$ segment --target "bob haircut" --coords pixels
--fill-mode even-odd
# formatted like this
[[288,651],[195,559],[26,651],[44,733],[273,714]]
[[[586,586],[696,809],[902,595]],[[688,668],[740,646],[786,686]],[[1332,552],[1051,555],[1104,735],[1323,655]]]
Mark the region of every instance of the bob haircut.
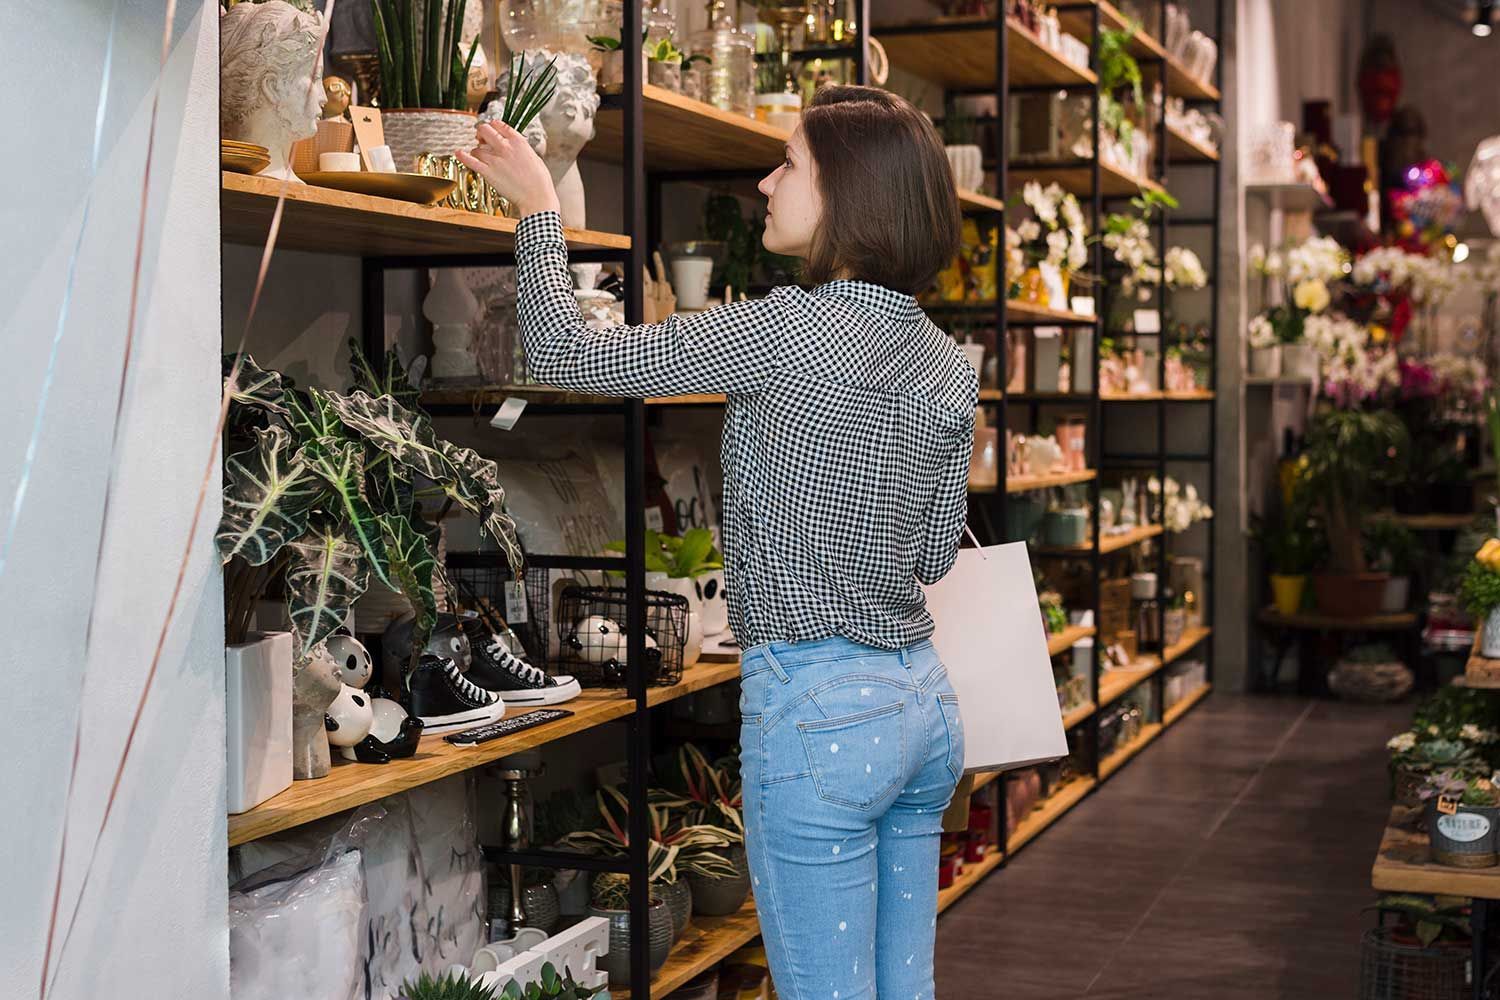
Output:
[[912,295],[924,290],[959,251],[962,221],[952,174],[941,140],[929,119],[902,97],[877,88],[847,85],[826,85],[816,92],[801,119],[801,128],[816,166],[823,213],[805,266],[805,278],[815,285],[842,277],[869,282]]

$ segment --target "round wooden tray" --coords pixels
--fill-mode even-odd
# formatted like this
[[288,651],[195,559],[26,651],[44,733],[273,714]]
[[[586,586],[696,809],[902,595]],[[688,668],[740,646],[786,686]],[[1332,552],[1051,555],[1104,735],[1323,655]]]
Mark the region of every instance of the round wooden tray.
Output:
[[297,175],[307,184],[355,193],[425,204],[432,204],[447,196],[456,186],[455,180],[413,173],[399,173],[368,171],[314,171]]

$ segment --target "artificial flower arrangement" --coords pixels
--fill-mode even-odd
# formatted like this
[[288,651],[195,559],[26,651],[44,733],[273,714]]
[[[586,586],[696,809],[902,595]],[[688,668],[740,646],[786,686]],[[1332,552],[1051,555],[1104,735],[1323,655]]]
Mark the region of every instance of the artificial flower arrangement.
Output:
[[1015,248],[1037,273],[1022,295],[1040,303],[1044,291],[1048,302],[1056,308],[1067,308],[1067,277],[1080,271],[1088,264],[1088,230],[1077,197],[1054,182],[1044,187],[1037,181],[1026,182],[1022,192],[1022,202],[1031,210],[1032,218],[1021,221],[1014,230],[1015,236],[1007,232],[1007,266],[1009,271]]
[[1315,237],[1270,253],[1261,245],[1252,246],[1250,253],[1251,273],[1266,279],[1282,279],[1290,290],[1290,300],[1269,309],[1258,317],[1271,327],[1281,344],[1297,344],[1303,340],[1305,322],[1308,316],[1319,314],[1328,308],[1332,300],[1331,285],[1345,276],[1350,268],[1347,254],[1335,240],[1327,237]]
[[1165,530],[1171,533],[1182,533],[1196,523],[1210,519],[1215,515],[1212,507],[1202,500],[1195,486],[1189,483],[1184,486],[1173,477],[1167,476],[1164,483],[1155,476],[1151,476],[1147,483],[1148,492],[1154,497],[1164,496],[1163,523]]
[[1128,296],[1133,295],[1143,302],[1149,301],[1153,288],[1160,284],[1170,289],[1198,289],[1206,286],[1208,277],[1199,257],[1189,248],[1178,246],[1168,247],[1163,264],[1151,235],[1149,221],[1156,210],[1177,207],[1177,200],[1165,192],[1154,190],[1131,200],[1136,214],[1115,213],[1107,217],[1100,240],[1124,272],[1120,281],[1122,291]]

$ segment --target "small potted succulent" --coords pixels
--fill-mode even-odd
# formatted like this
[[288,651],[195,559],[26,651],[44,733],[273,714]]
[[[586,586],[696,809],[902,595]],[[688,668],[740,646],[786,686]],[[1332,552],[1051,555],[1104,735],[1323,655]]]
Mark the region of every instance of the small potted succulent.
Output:
[[1500,791],[1491,778],[1475,777],[1458,770],[1446,770],[1430,775],[1419,793],[1426,805],[1426,824],[1429,834],[1432,860],[1440,864],[1466,868],[1494,867],[1497,863],[1496,844],[1497,822],[1500,818]]
[[[1474,746],[1460,739],[1448,739],[1429,733],[1407,731],[1393,736],[1386,745],[1391,752],[1390,766],[1392,777],[1393,799],[1399,804],[1415,807],[1422,803],[1420,791],[1429,775],[1441,771],[1471,773],[1483,770],[1486,764]],[[1477,735],[1481,730],[1471,726]]]
[[[593,882],[589,915],[607,918],[610,926],[609,952],[599,960],[608,975],[610,984],[615,986],[628,985],[630,978],[631,933],[629,882],[628,876],[615,873],[601,873]],[[671,912],[653,890],[649,913],[650,966],[653,972],[665,963],[673,943],[673,922]],[[669,864],[670,860],[659,854],[653,845],[652,871],[654,875],[661,864]]]
[[496,1000],[497,994],[493,987],[483,985],[476,979],[471,979],[466,973],[451,971],[437,977],[425,972],[419,975],[416,979],[403,982],[397,994],[397,1000]]
[[1459,593],[1466,608],[1482,631],[1478,653],[1485,658],[1500,658],[1500,540],[1489,538],[1466,566]]

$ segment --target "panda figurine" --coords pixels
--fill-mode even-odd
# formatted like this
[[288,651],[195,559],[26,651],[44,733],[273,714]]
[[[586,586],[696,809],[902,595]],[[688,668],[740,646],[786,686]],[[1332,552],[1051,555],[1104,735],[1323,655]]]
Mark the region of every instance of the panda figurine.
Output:
[[324,647],[338,669],[344,685],[324,717],[330,745],[337,748],[346,760],[379,764],[415,755],[423,726],[421,720],[410,716],[400,704],[390,699],[372,697],[363,690],[372,676],[372,662],[367,648],[352,636],[342,633],[329,637]]
[[[628,636],[617,621],[600,615],[592,615],[577,621],[571,634],[564,640],[564,646],[586,663],[602,668],[604,679],[611,684],[625,684],[625,669],[628,659]],[[654,676],[659,670],[662,654],[649,627],[644,637],[645,649],[644,659],[648,677]]]

